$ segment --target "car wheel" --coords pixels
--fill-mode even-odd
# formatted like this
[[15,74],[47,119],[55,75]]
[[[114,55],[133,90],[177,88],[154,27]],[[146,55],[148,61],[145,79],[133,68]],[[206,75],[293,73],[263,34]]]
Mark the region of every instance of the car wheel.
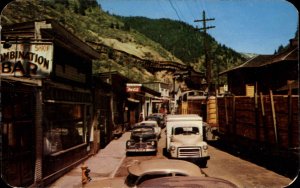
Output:
[[170,154],[167,150],[167,148],[163,148],[163,155],[168,158],[170,158]]
[[156,156],[157,155],[157,151],[155,151],[151,153],[153,154],[151,155]]

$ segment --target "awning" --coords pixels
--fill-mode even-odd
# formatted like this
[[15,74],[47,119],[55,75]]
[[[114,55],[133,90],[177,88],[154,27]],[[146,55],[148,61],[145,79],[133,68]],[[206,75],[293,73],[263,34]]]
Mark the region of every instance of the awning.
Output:
[[140,101],[132,98],[128,98],[126,99],[130,102],[139,103]]

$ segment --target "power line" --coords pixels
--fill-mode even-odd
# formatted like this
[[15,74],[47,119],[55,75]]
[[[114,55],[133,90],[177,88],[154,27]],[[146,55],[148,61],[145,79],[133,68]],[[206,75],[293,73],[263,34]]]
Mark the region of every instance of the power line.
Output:
[[179,20],[181,21],[181,19],[177,11],[171,1],[172,0],[169,0],[169,2],[171,6],[175,12]]
[[[174,8],[175,6],[177,11],[178,9],[179,14],[180,14],[182,19],[186,22],[188,21],[186,20],[185,17],[180,8],[178,8],[178,4],[176,3],[179,1],[174,1]],[[183,3],[182,1],[181,3]],[[180,6],[179,5],[179,7],[180,7]],[[182,20],[181,19],[181,21],[182,21]]]

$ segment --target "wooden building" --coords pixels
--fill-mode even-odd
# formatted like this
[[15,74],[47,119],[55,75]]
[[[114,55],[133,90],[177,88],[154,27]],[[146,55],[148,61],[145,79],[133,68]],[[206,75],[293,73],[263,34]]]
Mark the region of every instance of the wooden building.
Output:
[[287,82],[291,83],[294,82],[293,87],[293,93],[297,94],[298,90],[299,59],[298,50],[299,52],[298,43],[298,39],[291,39],[290,44],[288,48],[282,52],[274,55],[259,55],[249,60],[243,64],[234,68],[220,73],[220,75],[227,75],[228,84],[228,88],[230,92],[236,95],[246,95],[248,92],[248,96],[252,94],[253,96],[254,87],[258,93],[261,92],[264,94],[268,94],[271,89],[274,93],[274,94],[278,93],[282,94],[285,90],[285,94],[287,94]]
[[97,59],[100,55],[89,46],[61,25],[51,20],[21,23],[2,27],[1,40],[1,101],[2,155],[2,177],[9,185],[21,187],[30,187],[43,186],[53,181],[88,157],[90,153],[91,128],[93,116],[92,89],[91,85],[92,77],[92,59]]
[[[110,103],[109,105],[112,112],[110,116],[112,126],[106,128],[107,142],[109,142],[113,137],[114,132],[118,130],[121,126],[123,129],[129,126],[138,122],[140,114],[141,113],[145,114],[146,112],[150,111],[150,106],[149,101],[156,97],[160,97],[160,93],[135,82],[117,72],[117,71],[95,74],[94,77],[95,84],[100,83],[98,79],[100,79],[107,84],[111,85],[111,91],[108,95],[110,96]],[[137,87],[128,90],[128,84],[133,84],[137,84]],[[96,98],[95,104],[97,107],[98,103]],[[96,94],[98,90],[99,91],[96,86]]]

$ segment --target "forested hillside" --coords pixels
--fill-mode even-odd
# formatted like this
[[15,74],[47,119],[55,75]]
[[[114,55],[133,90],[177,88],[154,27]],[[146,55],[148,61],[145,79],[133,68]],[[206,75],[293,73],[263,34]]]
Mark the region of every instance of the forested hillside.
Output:
[[[204,63],[204,33],[198,31],[193,27],[183,22],[166,19],[151,19],[143,17],[118,17],[123,21],[127,27],[138,31],[154,41],[161,44],[162,46],[173,54],[187,64],[192,65],[195,69],[203,72],[205,68]],[[219,44],[214,38],[207,34],[206,40],[208,45],[207,49],[212,66],[213,72],[215,76],[219,72],[240,64],[244,62],[246,58],[240,54],[229,48],[224,45]]]
[[[113,49],[120,50],[143,59],[158,61],[172,61],[191,65],[195,70],[203,72],[205,71],[204,59],[203,32],[195,31],[193,27],[185,23],[166,19],[161,19],[155,20],[142,17],[123,17],[112,15],[103,11],[96,0],[67,0],[63,1],[59,0],[23,0],[21,1],[15,1],[8,6],[2,13],[2,25],[28,21],[48,19],[55,19],[69,30],[85,41],[91,41],[109,46]],[[242,55],[227,47],[218,43],[215,39],[208,35],[207,39],[209,46],[209,56],[212,63],[213,77],[219,72],[242,63],[246,60]],[[110,59],[106,56],[104,56],[94,63],[94,72],[101,72],[117,70],[122,74],[128,74],[127,76],[135,80],[146,81],[159,79],[139,65],[129,64],[132,70],[129,74],[128,66],[124,68],[124,63],[118,62]]]

